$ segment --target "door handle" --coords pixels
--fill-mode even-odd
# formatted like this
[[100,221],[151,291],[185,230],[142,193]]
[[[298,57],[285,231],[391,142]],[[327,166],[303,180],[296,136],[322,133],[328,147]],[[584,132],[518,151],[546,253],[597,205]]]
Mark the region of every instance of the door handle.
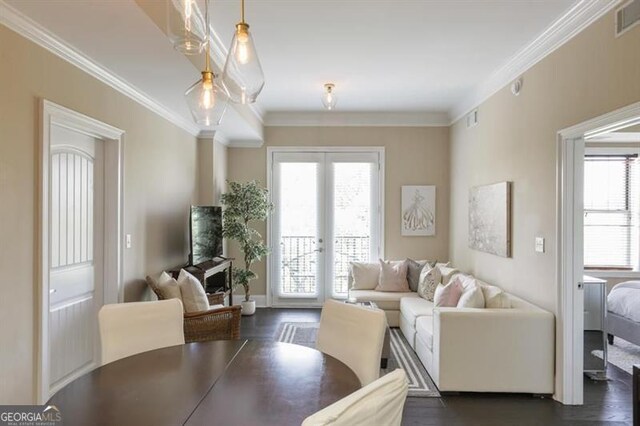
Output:
[[53,294],[57,292],[57,289],[53,288],[50,288],[49,293],[49,294]]
[[322,253],[323,252],[323,248],[320,248],[313,251],[318,252]]

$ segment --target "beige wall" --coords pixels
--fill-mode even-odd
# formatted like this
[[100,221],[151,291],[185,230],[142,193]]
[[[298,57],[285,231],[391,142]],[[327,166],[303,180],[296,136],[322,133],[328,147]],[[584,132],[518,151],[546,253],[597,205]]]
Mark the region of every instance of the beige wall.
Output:
[[188,206],[197,196],[196,169],[196,139],[133,101],[0,25],[0,198],[0,293],[0,404],[31,403],[35,399],[36,308],[37,281],[34,271],[37,267],[36,251],[37,243],[36,224],[39,220],[37,207],[39,130],[39,99],[44,98],[125,130],[124,167],[125,171],[124,230],[132,235],[133,247],[124,251],[125,300],[137,300],[145,296],[144,275],[186,262],[188,234]]
[[[264,147],[258,149],[242,148],[228,149],[228,179],[234,181],[245,181],[256,179],[266,186],[266,147],[273,146],[385,146],[385,256],[391,259],[403,259],[407,257],[444,260],[448,257],[449,223],[449,133],[446,127],[417,128],[401,127],[395,128],[359,127],[267,127]],[[436,237],[401,237],[400,232],[400,195],[401,185],[430,184],[436,185]],[[252,285],[252,294],[265,294],[266,284],[265,264],[262,262],[255,267],[259,277]],[[231,243],[230,255],[239,258],[235,243]],[[265,226],[259,225],[258,230],[266,237]]]
[[[640,26],[618,38],[614,37],[614,17],[611,12],[524,74],[524,86],[520,96],[514,97],[506,87],[479,106],[479,126],[467,129],[464,120],[457,121],[451,130],[451,227],[450,254],[453,264],[555,313],[558,290],[555,283],[556,229],[556,135],[559,130],[640,100]],[[513,181],[513,258],[507,259],[468,249],[468,193],[470,187],[500,181]],[[534,251],[535,236],[546,237],[546,253],[540,254]]]

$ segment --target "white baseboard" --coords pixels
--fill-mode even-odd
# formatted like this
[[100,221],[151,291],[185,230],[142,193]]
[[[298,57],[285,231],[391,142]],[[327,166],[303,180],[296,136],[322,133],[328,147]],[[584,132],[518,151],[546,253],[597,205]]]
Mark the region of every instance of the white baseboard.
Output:
[[[267,307],[266,302],[266,295],[253,295],[252,294],[251,299],[256,301],[256,307],[258,308],[262,308]],[[244,299],[244,295],[240,294],[234,294],[233,297],[234,305],[240,305],[241,303]],[[228,303],[228,299],[226,297],[225,299],[225,305],[229,304]]]

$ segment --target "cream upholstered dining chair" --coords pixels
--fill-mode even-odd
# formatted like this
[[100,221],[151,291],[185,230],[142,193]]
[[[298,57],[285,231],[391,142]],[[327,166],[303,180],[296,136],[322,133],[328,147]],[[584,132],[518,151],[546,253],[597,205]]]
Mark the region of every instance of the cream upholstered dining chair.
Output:
[[165,347],[184,344],[183,319],[183,310],[182,303],[176,299],[162,301],[125,303],[105,305],[101,308],[98,316],[102,353],[102,365],[139,353]]
[[403,369],[397,369],[346,397],[308,417],[303,421],[302,426],[369,426],[373,425],[400,426],[401,424],[403,410],[408,391],[408,385],[406,375]]
[[328,300],[323,306],[317,340],[317,349],[324,353],[340,360],[353,370],[364,387],[379,378],[380,362],[387,322],[384,311],[332,300]]

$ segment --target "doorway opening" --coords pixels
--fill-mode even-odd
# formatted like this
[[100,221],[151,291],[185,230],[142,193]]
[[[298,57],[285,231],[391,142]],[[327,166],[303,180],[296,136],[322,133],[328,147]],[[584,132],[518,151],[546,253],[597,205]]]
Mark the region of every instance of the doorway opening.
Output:
[[383,257],[383,222],[384,148],[355,148],[297,147],[275,148],[268,148],[268,186],[275,208],[268,224],[268,239],[271,250],[268,272],[267,305],[279,307],[320,307],[326,299],[346,299],[348,295],[348,266],[351,261],[369,262]]
[[[606,374],[608,344],[605,339],[612,326],[607,299],[612,286],[607,283],[610,278],[629,279],[640,276],[638,223],[639,197],[636,180],[637,156],[640,145],[640,102],[561,131],[558,135],[558,239],[557,243],[558,323],[561,339],[559,347],[561,354],[559,370],[562,386],[556,390],[556,398],[565,404],[583,405],[583,375],[587,372],[595,378],[604,378]],[[640,343],[640,321],[633,327],[638,333],[638,343]]]

